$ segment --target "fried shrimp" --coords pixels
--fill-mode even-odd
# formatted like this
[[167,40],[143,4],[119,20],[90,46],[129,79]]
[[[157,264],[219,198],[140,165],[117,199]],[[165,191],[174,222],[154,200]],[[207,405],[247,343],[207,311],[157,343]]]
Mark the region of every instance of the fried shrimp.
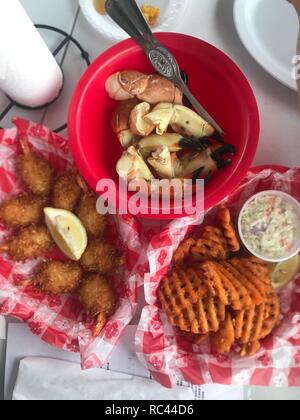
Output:
[[46,227],[42,226],[38,227],[34,225],[21,229],[19,233],[0,246],[0,252],[7,252],[11,259],[19,262],[23,262],[37,258],[41,256],[50,250],[53,245],[52,239]]
[[119,266],[125,263],[124,258],[119,256],[117,250],[112,246],[98,239],[95,239],[90,241],[88,246],[80,261],[83,268],[87,271],[92,272],[96,272],[100,274],[106,274],[112,271]]
[[93,274],[86,277],[83,281],[79,291],[80,299],[86,311],[96,320],[96,324],[92,334],[96,337],[99,335],[107,322],[109,316],[113,314],[116,308],[117,300],[115,292],[107,280],[99,274]]
[[17,228],[22,228],[28,226],[32,224],[38,224],[43,216],[43,209],[45,205],[45,201],[43,197],[32,195],[34,194],[23,194],[4,202],[0,206],[0,220],[7,226],[14,229]]
[[70,170],[57,178],[54,184],[52,194],[52,207],[65,210],[72,212],[74,211],[79,201],[82,191],[82,190],[78,183],[76,175],[77,175],[76,170]]
[[79,264],[71,261],[66,262],[54,261],[47,261],[41,265],[36,275],[31,279],[31,283],[37,288],[47,293],[55,295],[70,293],[77,289],[80,284],[82,276],[82,270]]
[[81,177],[78,177],[77,180],[83,191],[83,194],[81,198],[78,206],[76,210],[77,215],[85,227],[89,235],[95,237],[103,236],[106,228],[107,222],[106,216],[102,215],[97,212],[97,197],[95,193],[90,190]]
[[40,157],[31,151],[27,142],[23,137],[20,141],[23,152],[23,154],[18,157],[17,162],[17,169],[24,183],[31,192],[37,195],[41,195],[45,196],[49,194],[51,190],[53,179],[53,170],[47,161],[41,157]]

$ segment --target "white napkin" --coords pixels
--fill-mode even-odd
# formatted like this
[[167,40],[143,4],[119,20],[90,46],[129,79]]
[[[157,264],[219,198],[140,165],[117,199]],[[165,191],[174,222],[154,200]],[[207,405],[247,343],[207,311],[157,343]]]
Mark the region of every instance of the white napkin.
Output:
[[0,88],[12,99],[18,103],[24,105],[31,107],[36,107],[47,104],[58,96],[63,83],[63,75],[61,70],[42,38],[25,11],[19,0],[0,0]]
[[13,395],[13,400],[128,400],[193,400],[193,394],[191,389],[184,387],[179,387],[169,390],[162,387],[153,381],[100,369],[95,369],[82,371],[78,364],[43,358],[25,358],[20,362],[18,378],[16,384]]

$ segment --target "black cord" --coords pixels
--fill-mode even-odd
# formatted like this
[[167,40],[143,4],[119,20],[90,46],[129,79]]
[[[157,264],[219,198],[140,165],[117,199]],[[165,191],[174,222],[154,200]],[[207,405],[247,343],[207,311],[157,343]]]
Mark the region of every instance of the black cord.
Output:
[[[52,31],[60,34],[65,37],[64,39],[53,52],[53,55],[56,56],[68,42],[74,43],[81,53],[81,56],[85,61],[89,68],[91,62],[90,60],[89,53],[83,49],[82,45],[72,36],[66,32],[58,28],[52,27],[54,26],[40,24],[36,24],[35,27],[38,29],[42,29]],[[1,122],[14,106],[20,106],[11,100],[7,107],[1,112],[0,117]],[[54,133],[59,133],[67,128],[67,123],[56,129],[52,131],[56,132]],[[40,109],[49,105],[38,108]],[[24,108],[26,107],[21,107]]]
[[[49,25],[36,24],[36,28],[40,29],[44,29],[56,32],[66,37],[66,38],[65,42],[61,48],[68,42],[70,41],[74,43],[77,46],[81,53],[82,58],[86,61],[87,67],[91,64],[88,52],[84,50],[80,43],[72,36],[66,32],[58,28],[53,27]],[[53,55],[56,55],[59,51],[58,52]]]
[[13,107],[15,104],[12,100],[0,115],[0,121],[2,120]]

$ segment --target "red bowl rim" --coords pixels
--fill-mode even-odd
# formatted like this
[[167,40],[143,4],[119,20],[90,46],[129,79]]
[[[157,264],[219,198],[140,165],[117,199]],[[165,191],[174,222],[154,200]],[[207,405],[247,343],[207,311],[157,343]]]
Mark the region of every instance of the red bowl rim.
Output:
[[[236,164],[225,184],[215,191],[205,200],[204,207],[206,211],[215,206],[228,196],[235,190],[245,177],[252,164],[255,157],[259,141],[260,123],[259,110],[255,96],[249,82],[244,74],[235,62],[222,51],[210,44],[198,38],[183,34],[163,32],[155,34],[162,43],[171,37],[174,43],[179,39],[189,39],[206,46],[212,49],[217,55],[222,56],[224,60],[232,65],[244,86],[244,95],[251,106],[250,122],[253,141],[249,144],[245,143],[240,159]],[[101,54],[90,66],[81,77],[74,92],[69,110],[68,125],[70,148],[76,164],[82,175],[94,190],[99,180],[98,175],[91,169],[89,169],[89,163],[86,159],[77,134],[79,130],[78,123],[77,113],[80,108],[84,97],[90,85],[94,80],[98,73],[108,62],[114,59],[116,55],[129,51],[133,48],[139,48],[131,38],[118,43]],[[169,216],[163,215],[138,215],[144,218],[161,219],[173,219],[183,217],[176,215]],[[235,181],[231,179],[235,177]]]

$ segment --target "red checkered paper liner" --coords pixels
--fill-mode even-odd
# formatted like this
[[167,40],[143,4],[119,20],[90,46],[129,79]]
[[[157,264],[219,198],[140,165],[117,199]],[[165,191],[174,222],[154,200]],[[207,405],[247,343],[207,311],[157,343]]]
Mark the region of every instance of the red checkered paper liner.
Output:
[[[162,279],[169,269],[173,254],[184,237],[188,236],[190,232],[196,233],[201,230],[201,226],[195,227],[193,219],[183,219],[171,223],[159,233],[153,236],[148,249],[148,256],[150,268],[150,273],[145,276],[145,295],[148,305],[143,310],[136,336],[136,347],[139,358],[148,368],[153,377],[164,386],[173,387],[177,380],[183,380],[196,385],[215,383],[230,385],[251,385],[284,387],[289,386],[300,386],[300,273],[290,285],[283,290],[280,294],[283,318],[281,325],[273,333],[262,342],[262,348],[256,356],[248,358],[241,358],[236,352],[226,355],[212,354],[209,342],[201,346],[195,346],[184,339],[181,334],[168,323],[166,315],[160,308],[157,298],[157,292]],[[222,203],[230,208],[233,214],[237,216],[243,205],[251,196],[258,192],[266,190],[280,190],[290,194],[300,201],[300,169],[293,169],[283,174],[274,170],[264,170],[259,173],[249,172],[247,178],[235,192]],[[216,209],[212,209],[206,216],[204,224],[208,224],[214,220]]]
[[[36,266],[40,263],[41,259],[23,264],[11,262],[4,254],[0,255],[0,314],[10,315],[27,323],[31,331],[49,344],[64,350],[75,352],[80,352],[83,368],[100,367],[104,365],[117,345],[126,327],[132,319],[137,307],[138,287],[148,266],[145,265],[145,253],[141,253],[140,232],[140,227],[134,218],[127,216],[122,217],[111,217],[108,239],[114,243],[125,254],[127,263],[125,268],[121,268],[111,279],[117,291],[120,303],[116,312],[110,319],[100,336],[96,339],[92,337],[93,319],[86,315],[75,294],[71,296],[52,296],[36,291],[30,286],[25,289],[20,286],[20,281],[26,279],[32,275]],[[43,126],[32,123],[22,119],[13,119],[16,127],[8,130],[1,130],[0,135],[0,202],[22,191],[22,186],[15,169],[16,156],[22,152],[17,138],[19,134],[27,137],[32,149],[44,156],[59,174],[69,168],[73,163],[69,150],[67,141]],[[4,226],[0,226],[0,243],[11,234]],[[61,258],[57,250],[53,250],[45,258]]]

